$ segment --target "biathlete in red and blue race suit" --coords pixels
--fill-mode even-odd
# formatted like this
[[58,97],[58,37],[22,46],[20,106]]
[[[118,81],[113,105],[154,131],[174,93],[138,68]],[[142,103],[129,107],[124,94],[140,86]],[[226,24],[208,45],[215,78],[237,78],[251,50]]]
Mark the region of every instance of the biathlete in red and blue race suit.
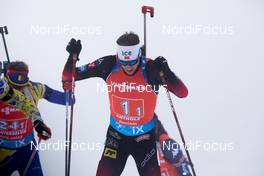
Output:
[[[178,97],[183,98],[187,96],[188,90],[184,84],[170,69],[165,58],[159,57],[154,60],[141,56],[140,42],[137,34],[131,32],[124,34],[117,39],[117,54],[103,57],[98,59],[93,62],[80,67],[76,67],[74,75],[76,81],[78,81],[93,77],[97,77],[101,78],[106,82],[108,92],[110,108],[110,124],[107,132],[105,145],[103,153],[97,169],[97,176],[116,176],[121,175],[126,163],[128,156],[131,155],[135,160],[139,174],[143,176],[161,176],[160,167],[158,163],[156,142],[159,137],[156,133],[157,117],[154,111],[156,106],[159,86],[163,85],[160,75],[161,70],[164,74],[168,90]],[[72,71],[76,61],[72,59],[75,53],[78,57],[82,47],[80,40],[72,39],[69,43],[66,48],[70,55],[63,70],[62,79],[64,89],[71,90]]]

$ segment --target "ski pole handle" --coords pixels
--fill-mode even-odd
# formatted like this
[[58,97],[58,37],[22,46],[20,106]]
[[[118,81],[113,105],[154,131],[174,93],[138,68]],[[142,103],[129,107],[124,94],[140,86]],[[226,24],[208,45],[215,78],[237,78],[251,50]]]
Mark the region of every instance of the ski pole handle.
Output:
[[7,36],[8,32],[7,26],[4,26],[4,31]]
[[0,27],[0,32],[2,36],[3,41],[5,50],[8,63],[10,63],[9,55],[8,52],[6,43],[5,39],[5,35],[9,34],[8,33],[8,31],[7,26],[3,26],[5,27]]
[[154,17],[154,7],[148,6],[142,6],[142,12],[143,14],[150,13],[150,17]]
[[7,26],[2,26],[4,27],[0,27],[0,33],[4,34],[8,34],[8,31]]

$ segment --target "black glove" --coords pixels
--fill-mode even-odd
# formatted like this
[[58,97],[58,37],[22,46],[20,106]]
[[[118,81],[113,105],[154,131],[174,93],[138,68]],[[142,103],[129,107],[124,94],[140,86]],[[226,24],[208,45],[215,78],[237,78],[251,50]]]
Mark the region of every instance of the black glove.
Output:
[[73,54],[77,54],[77,58],[79,58],[79,54],[80,54],[82,48],[81,41],[79,40],[76,41],[73,37],[68,44],[66,48],[67,51],[70,55],[71,57]]
[[46,140],[50,138],[51,138],[51,129],[45,125],[42,121],[38,120],[37,119],[34,123],[34,127],[37,133],[38,133],[38,137],[41,139]]
[[154,62],[160,71],[166,72],[170,71],[170,69],[168,65],[167,61],[164,57],[161,56],[157,57],[154,61]]
[[164,77],[166,81],[173,82],[173,81],[175,77],[174,73],[170,70],[167,60],[164,57],[161,56],[157,57],[154,61],[154,63],[156,67],[159,72],[162,71],[164,73]]

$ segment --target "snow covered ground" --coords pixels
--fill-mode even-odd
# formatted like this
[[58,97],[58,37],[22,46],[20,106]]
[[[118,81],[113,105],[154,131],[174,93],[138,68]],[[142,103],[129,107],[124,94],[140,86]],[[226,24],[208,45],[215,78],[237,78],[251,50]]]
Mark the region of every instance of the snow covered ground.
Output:
[[[185,82],[189,89],[189,97],[185,99],[173,98],[186,139],[192,146],[191,154],[198,176],[249,175],[260,176],[264,175],[262,160],[264,156],[262,148],[264,144],[262,137],[264,112],[263,107],[264,92],[263,63],[264,56],[263,47],[264,38],[263,9],[264,1],[256,0],[229,0],[171,1],[167,0],[159,1],[130,1],[126,0],[106,1],[99,0],[95,1],[64,1],[60,0],[54,1],[48,0],[44,1],[26,0],[2,1],[0,8],[0,26],[7,25],[10,34],[6,37],[11,60],[24,60],[30,65],[30,78],[35,81],[43,82],[52,87],[61,90],[61,71],[68,55],[65,49],[67,42],[73,37],[82,39],[83,48],[78,65],[84,64],[102,56],[115,53],[115,39],[124,32],[132,30],[140,35],[143,42],[143,20],[141,12],[141,6],[147,4],[155,7],[155,15],[153,19],[148,18],[148,55],[154,58],[162,54],[167,59],[171,67],[180,78]],[[76,99],[73,140],[77,144],[84,143],[86,147],[85,151],[77,148],[72,154],[72,176],[95,175],[98,162],[101,156],[106,130],[109,123],[109,115],[108,98],[106,93],[97,92],[97,86],[105,83],[101,80],[95,78],[76,83]],[[60,144],[64,140],[65,130],[65,107],[51,104],[44,100],[39,104],[42,115],[46,122],[53,129],[53,138],[42,145],[41,159],[45,176],[64,175],[64,151],[56,148],[56,143]],[[180,142],[180,140],[165,93],[161,92],[157,107],[157,113],[171,136]],[[133,158],[129,158],[123,176],[138,176]],[[2,42],[0,48],[0,58],[5,58]]]

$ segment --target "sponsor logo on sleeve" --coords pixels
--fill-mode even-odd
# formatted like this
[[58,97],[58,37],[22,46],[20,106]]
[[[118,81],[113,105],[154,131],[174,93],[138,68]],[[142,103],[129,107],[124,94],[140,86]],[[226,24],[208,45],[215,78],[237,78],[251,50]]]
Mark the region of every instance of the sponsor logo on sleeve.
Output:
[[106,147],[104,152],[104,156],[107,157],[114,159],[118,158],[117,157],[117,151]]

